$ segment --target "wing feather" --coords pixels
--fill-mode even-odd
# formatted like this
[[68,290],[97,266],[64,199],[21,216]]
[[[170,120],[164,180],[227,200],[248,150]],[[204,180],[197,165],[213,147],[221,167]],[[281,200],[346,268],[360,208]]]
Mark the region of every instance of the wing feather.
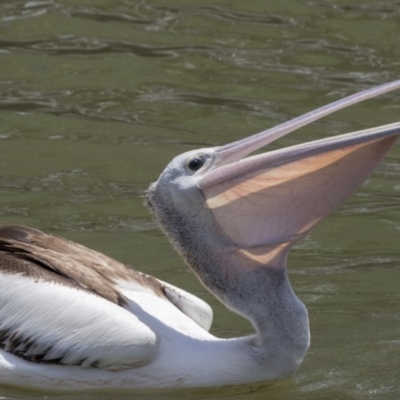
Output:
[[[77,286],[87,289],[116,304],[125,305],[125,300],[115,284],[117,280],[135,281],[145,289],[158,296],[165,297],[160,283],[154,277],[143,274],[103,254],[68,240],[46,234],[38,230],[22,226],[7,225],[0,227],[0,249],[31,261],[35,264],[40,266],[42,271],[46,270],[54,272],[54,274],[64,278]],[[24,272],[29,274],[29,268]]]
[[[91,367],[113,370],[130,368],[149,363],[155,355],[157,338],[153,331],[137,319],[137,317],[121,307],[89,291],[64,282],[53,277],[50,271],[46,280],[45,272],[35,271],[38,267],[26,260],[17,258],[7,253],[0,252],[0,284],[1,289],[0,302],[0,347],[13,354],[29,361],[70,365],[79,365],[86,368]],[[12,266],[17,273],[4,272],[1,267],[6,264]],[[22,272],[27,269],[33,269],[29,275]]]
[[[0,316],[0,347],[11,353],[29,361],[114,369],[128,368],[149,363],[154,356],[157,346],[156,334],[136,317],[130,305],[131,300],[142,298],[143,292],[159,305],[159,301],[171,303],[183,313],[207,331],[212,323],[212,310],[205,302],[182,290],[138,271],[100,253],[65,239],[47,235],[38,230],[21,226],[0,226]],[[124,291],[125,287],[129,287],[129,299]]]
[[165,282],[159,281],[163,285],[165,294],[172,304],[173,304],[186,315],[189,317],[201,327],[208,331],[211,326],[213,318],[213,313],[212,309],[206,302],[195,296],[177,287],[172,285]]

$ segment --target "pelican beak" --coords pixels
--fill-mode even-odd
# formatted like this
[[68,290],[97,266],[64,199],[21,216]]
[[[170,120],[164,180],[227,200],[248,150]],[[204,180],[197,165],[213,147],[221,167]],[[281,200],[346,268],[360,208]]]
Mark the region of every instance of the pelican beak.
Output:
[[281,265],[291,245],[306,235],[313,226],[331,213],[338,207],[366,180],[400,135],[400,122],[375,128],[311,142],[244,158],[249,153],[296,129],[316,119],[354,103],[400,87],[400,80],[356,94],[272,129],[216,149],[215,167],[201,178],[198,184],[204,195],[207,205],[222,230],[243,253],[260,263]]

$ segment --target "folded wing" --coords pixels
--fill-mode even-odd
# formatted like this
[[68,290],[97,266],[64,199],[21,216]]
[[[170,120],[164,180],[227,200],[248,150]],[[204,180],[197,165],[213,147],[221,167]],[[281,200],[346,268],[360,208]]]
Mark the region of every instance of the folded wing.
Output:
[[111,370],[130,368],[148,363],[153,359],[156,349],[156,335],[127,310],[85,289],[80,288],[66,279],[46,270],[30,261],[5,252],[0,252],[0,347],[13,354],[26,360],[34,362],[69,365],[79,365],[85,368],[94,367]]

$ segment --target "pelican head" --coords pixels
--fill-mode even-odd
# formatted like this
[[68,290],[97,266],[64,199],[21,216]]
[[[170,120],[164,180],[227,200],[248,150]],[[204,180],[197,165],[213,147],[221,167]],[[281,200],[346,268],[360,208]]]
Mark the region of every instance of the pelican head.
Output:
[[[312,227],[335,210],[363,183],[395,142],[400,133],[400,123],[388,125],[249,156],[253,152],[262,148],[280,137],[324,116],[355,103],[400,87],[400,80],[352,95],[273,128],[223,146],[190,151],[174,158],[148,190],[147,202],[159,223],[177,250],[207,288],[229,308],[251,320],[257,332],[263,331],[263,321],[268,321],[270,329],[276,319],[276,332],[291,332],[292,342],[286,345],[299,360],[303,358],[308,346],[308,322],[305,308],[294,295],[286,276],[286,259],[291,246],[306,235]],[[296,334],[293,325],[303,326]],[[289,315],[296,308],[297,315]],[[271,331],[264,336],[271,337]]]
[[400,130],[398,123],[311,142],[247,157],[251,153],[267,145],[280,137],[324,116],[355,103],[399,87],[399,80],[391,83],[379,86],[338,101],[278,126],[241,140],[222,146],[191,151],[178,156],[171,161],[155,183],[151,185],[147,195],[148,203],[162,226],[180,252],[186,258],[193,245],[198,249],[200,240],[216,247],[233,247],[250,258],[262,264],[284,265],[285,257],[277,257],[272,250],[278,247],[286,253],[291,244],[302,238],[318,222],[331,213],[341,204],[363,183],[396,140]]

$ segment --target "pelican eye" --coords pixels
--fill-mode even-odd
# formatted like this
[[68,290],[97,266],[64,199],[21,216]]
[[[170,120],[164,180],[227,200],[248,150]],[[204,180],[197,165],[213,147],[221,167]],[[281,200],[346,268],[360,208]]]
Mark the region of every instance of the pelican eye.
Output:
[[204,154],[198,154],[188,158],[186,161],[186,168],[189,173],[194,173],[201,169],[205,163],[206,161],[207,156]]
[[204,165],[203,161],[199,158],[195,158],[191,160],[190,160],[188,164],[189,169],[193,171],[197,171],[198,170]]

